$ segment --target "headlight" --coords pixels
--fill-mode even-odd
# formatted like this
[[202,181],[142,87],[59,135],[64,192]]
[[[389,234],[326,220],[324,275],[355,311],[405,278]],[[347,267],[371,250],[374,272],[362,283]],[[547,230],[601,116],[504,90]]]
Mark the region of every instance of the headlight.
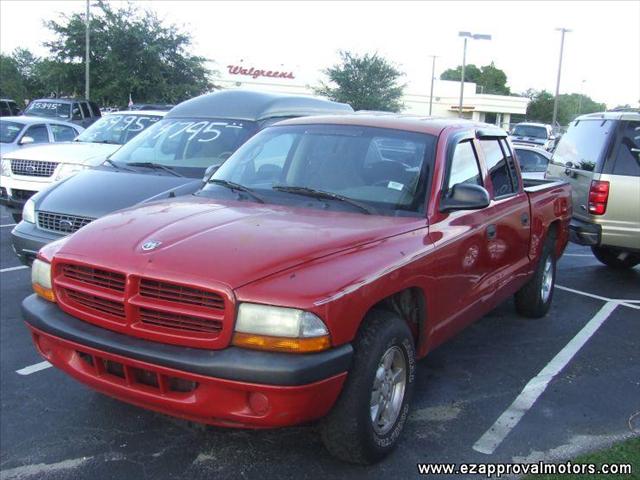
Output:
[[28,199],[25,204],[23,208],[22,217],[23,220],[30,223],[35,223],[35,203],[33,199]]
[[12,175],[11,168],[10,160],[5,158],[0,158],[0,175],[2,176],[9,177]]
[[51,265],[47,262],[36,258],[32,266],[32,286],[35,293],[48,301],[55,302],[55,296],[52,288],[51,271]]
[[233,340],[233,345],[249,348],[300,353],[314,352],[327,349],[330,345],[330,341],[328,329],[321,319],[312,313],[296,309],[249,303],[240,303]]
[[55,179],[56,181],[61,180],[89,168],[90,167],[86,165],[74,164],[63,164],[58,167],[57,175],[56,173]]

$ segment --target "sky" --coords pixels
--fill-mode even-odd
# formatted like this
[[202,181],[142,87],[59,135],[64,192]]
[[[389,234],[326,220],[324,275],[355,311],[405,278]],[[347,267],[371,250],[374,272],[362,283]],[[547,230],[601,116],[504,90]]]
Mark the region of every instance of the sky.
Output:
[[[436,55],[436,78],[443,70],[461,64],[463,40],[457,36],[460,30],[493,35],[491,40],[473,40],[468,45],[467,62],[482,66],[492,62],[505,71],[512,91],[522,92],[529,88],[555,91],[560,45],[559,27],[572,29],[566,34],[560,93],[583,93],[611,107],[621,104],[637,105],[640,100],[640,1],[576,1],[534,2],[516,1],[438,2],[292,1],[278,2],[265,0],[257,2],[189,1],[156,1],[136,2],[142,8],[155,11],[165,22],[176,24],[193,36],[193,53],[212,59],[212,66],[220,71],[241,59],[269,67],[294,70],[314,85],[322,76],[320,70],[337,63],[339,50],[379,53],[397,65],[403,73],[408,93],[428,93],[432,55]],[[57,17],[59,13],[84,12],[85,1],[36,1],[0,0],[0,52],[9,53],[18,46],[25,47],[42,56],[48,53],[41,43],[52,38],[41,22]]]

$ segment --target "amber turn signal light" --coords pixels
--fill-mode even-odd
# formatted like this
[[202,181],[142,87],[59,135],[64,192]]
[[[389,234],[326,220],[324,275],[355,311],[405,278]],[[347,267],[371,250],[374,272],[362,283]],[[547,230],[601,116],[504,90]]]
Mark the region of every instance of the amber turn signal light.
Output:
[[328,335],[324,336],[307,338],[296,338],[278,337],[259,335],[239,332],[235,332],[232,339],[232,344],[236,346],[250,349],[274,351],[293,353],[307,353],[323,351],[330,347],[330,340]]
[[35,293],[45,299],[51,302],[56,302],[55,294],[54,294],[53,290],[49,289],[46,288],[38,284],[33,284],[32,286]]

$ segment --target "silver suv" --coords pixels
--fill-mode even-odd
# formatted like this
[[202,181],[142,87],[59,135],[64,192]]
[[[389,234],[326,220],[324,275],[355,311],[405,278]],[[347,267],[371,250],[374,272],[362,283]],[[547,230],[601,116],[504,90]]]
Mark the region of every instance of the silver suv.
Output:
[[577,243],[590,246],[597,259],[608,266],[616,268],[631,268],[640,263],[640,112],[607,112],[579,116],[571,125],[560,141],[547,168],[546,177],[558,178],[572,184],[574,210],[571,225],[571,240]]

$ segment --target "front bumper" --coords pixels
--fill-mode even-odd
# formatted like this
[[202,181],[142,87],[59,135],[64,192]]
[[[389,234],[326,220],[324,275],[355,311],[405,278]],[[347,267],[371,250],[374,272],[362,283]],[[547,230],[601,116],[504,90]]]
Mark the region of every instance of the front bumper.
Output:
[[601,242],[602,230],[600,225],[586,222],[572,217],[569,227],[570,241],[581,245],[594,246],[599,245]]
[[11,242],[14,251],[23,264],[30,266],[41,248],[50,243],[63,237],[55,233],[39,229],[36,225],[28,222],[22,221],[11,231]]
[[81,382],[103,393],[129,403],[170,415],[213,425],[255,428],[273,428],[311,421],[326,415],[338,397],[350,366],[353,349],[349,344],[320,353],[303,355],[255,351],[232,347],[215,351],[169,345],[131,337],[86,323],[62,312],[56,305],[31,294],[22,304],[23,316],[32,334],[36,347],[45,359]]

